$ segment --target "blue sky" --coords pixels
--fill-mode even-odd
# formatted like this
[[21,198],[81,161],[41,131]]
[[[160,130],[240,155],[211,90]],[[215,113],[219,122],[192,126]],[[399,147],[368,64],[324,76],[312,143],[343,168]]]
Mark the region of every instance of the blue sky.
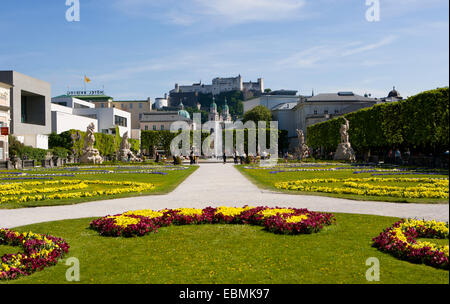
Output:
[[3,1],[0,13],[0,24],[3,34],[0,50],[0,70],[15,70],[51,82],[53,96],[65,93],[68,89],[82,88],[84,74],[92,79],[87,89],[105,88],[106,93],[117,99],[138,99],[159,97],[173,88],[174,83],[187,84],[200,81],[210,83],[212,78],[242,75],[245,81],[264,77],[265,87],[273,89],[296,89],[302,94],[334,92],[348,90],[361,94],[368,93],[383,98],[394,85],[404,97],[449,84],[449,0],[380,0],[380,22],[368,22],[365,17],[367,8],[365,0],[80,0],[81,22],[67,22],[65,17],[67,8],[64,0],[21,0],[17,1]]

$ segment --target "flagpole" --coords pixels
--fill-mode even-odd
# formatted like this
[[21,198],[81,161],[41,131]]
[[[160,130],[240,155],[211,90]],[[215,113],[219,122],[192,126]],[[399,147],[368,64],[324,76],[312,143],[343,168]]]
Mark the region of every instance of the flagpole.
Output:
[[84,91],[86,94],[86,75],[84,75]]

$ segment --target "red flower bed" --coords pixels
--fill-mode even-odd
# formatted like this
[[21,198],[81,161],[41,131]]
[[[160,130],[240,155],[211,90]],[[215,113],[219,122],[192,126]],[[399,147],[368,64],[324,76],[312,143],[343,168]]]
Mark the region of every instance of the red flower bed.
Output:
[[[294,234],[319,232],[324,226],[332,224],[335,220],[333,214],[314,212],[304,209],[287,208],[249,207],[238,208],[228,207],[222,207],[216,208],[208,207],[204,209],[193,209],[187,208],[163,210],[159,211],[143,210],[121,214],[101,218],[91,222],[90,227],[104,236],[122,236],[126,237],[137,236],[142,236],[151,232],[157,232],[157,228],[172,225],[209,224],[219,223],[226,224],[249,224],[262,226],[269,231],[276,233]],[[149,216],[141,215],[148,213]]]
[[373,239],[373,246],[384,252],[389,253],[398,258],[415,263],[421,263],[438,268],[449,269],[449,245],[442,246],[431,242],[423,241],[417,241],[418,238],[448,239],[448,232],[449,234],[448,224],[442,222],[409,220],[403,220],[394,224],[393,226],[386,229],[378,236]]
[[7,254],[0,258],[0,280],[11,279],[15,279],[22,275],[27,276],[37,271],[53,265],[56,265],[58,261],[69,250],[69,246],[63,239],[54,237],[49,235],[43,235],[35,234],[30,232],[21,234],[7,229],[0,229],[0,245],[20,246],[24,251],[14,254]]

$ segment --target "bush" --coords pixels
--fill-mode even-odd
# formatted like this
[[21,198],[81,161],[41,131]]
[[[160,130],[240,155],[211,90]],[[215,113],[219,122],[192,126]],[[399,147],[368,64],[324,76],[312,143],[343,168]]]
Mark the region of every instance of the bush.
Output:
[[15,137],[11,135],[8,136],[9,148],[9,154],[11,159],[15,157],[22,159],[26,158],[30,160],[34,160],[39,161],[45,160],[46,157],[49,150],[34,148],[30,146],[26,146],[19,141],[18,141],[16,137]]
[[57,157],[62,159],[66,159],[68,156],[70,152],[68,149],[60,147],[56,147],[50,150],[50,151],[54,157]]

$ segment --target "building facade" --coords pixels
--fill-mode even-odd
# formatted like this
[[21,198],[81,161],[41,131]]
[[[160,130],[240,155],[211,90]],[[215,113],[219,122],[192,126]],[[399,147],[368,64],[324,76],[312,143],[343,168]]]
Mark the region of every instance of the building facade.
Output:
[[10,93],[11,85],[1,82],[0,83],[0,131],[1,129],[0,138],[0,161],[5,161],[9,159],[9,154],[8,137],[10,122]]
[[213,79],[211,84],[204,84],[201,82],[190,85],[183,85],[175,84],[175,88],[169,92],[171,93],[195,93],[210,94],[217,95],[223,92],[236,91],[252,91],[261,93],[264,92],[264,81],[261,77],[255,82],[244,82],[241,75],[235,77],[224,78],[218,77]]
[[0,81],[11,86],[10,91],[10,133],[16,137],[20,141],[26,145],[31,146],[35,148],[48,149],[48,136],[51,132],[51,85],[47,82],[13,71],[0,71]]
[[296,95],[297,91],[286,91],[281,94],[277,94],[276,92],[280,92],[282,91],[270,92],[272,93],[265,94],[259,97],[243,102],[244,106],[244,113],[248,112],[257,106],[261,105],[271,110],[272,110],[279,106],[287,103],[291,104],[292,103],[298,103],[300,96]]
[[184,121],[188,123],[191,128],[193,126],[193,122],[188,112],[184,110],[180,110],[178,111],[155,111],[147,113],[144,113],[140,122],[140,127],[141,131],[159,131],[170,130],[170,126],[175,122],[180,121]]
[[[128,122],[132,131],[129,132],[130,138],[136,139],[140,139],[140,120],[143,114],[148,112],[152,110],[152,101],[150,97],[145,100],[115,100],[111,96],[99,94],[100,95],[69,95],[72,97],[89,102],[95,105],[95,108],[102,109],[110,109],[112,108],[127,112],[131,114],[131,118]],[[106,113],[111,111],[103,111]]]
[[95,109],[95,105],[89,102],[88,102],[68,96],[64,97],[59,96],[59,97],[52,98],[51,110],[52,112],[52,132],[59,134],[66,131],[71,130],[76,130],[85,131],[90,124],[93,123],[95,127],[94,131],[98,133],[98,121],[96,118],[77,115],[77,109]]
[[121,137],[127,132],[131,139],[132,138],[131,117],[131,113],[112,107],[104,108],[98,107],[94,104],[71,96],[64,95],[52,98],[52,118],[53,116],[52,128],[54,132],[59,133],[72,129],[84,131],[92,121],[96,127],[96,132],[108,134],[115,134],[117,126]]

